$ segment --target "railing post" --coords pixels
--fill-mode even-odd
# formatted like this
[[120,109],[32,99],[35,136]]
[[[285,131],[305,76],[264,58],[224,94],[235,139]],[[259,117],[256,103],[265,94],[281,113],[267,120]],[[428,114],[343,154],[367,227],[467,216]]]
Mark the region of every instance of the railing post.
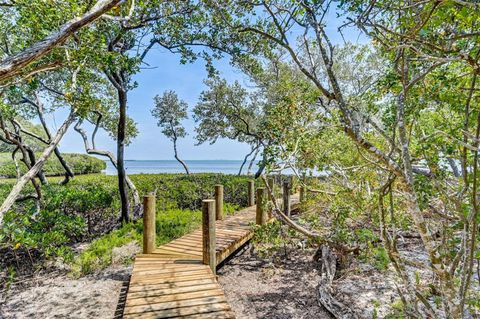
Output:
[[263,201],[264,195],[264,188],[259,187],[261,188],[257,188],[256,193],[256,224],[258,225],[262,225],[266,224],[267,220],[267,217],[264,205],[264,199]]
[[223,220],[223,208],[224,194],[224,190],[223,185],[215,185],[215,206],[216,216],[216,220]]
[[214,275],[216,272],[216,247],[215,224],[215,200],[212,199],[202,200],[202,223],[203,245],[203,263],[210,266],[210,267]]
[[156,234],[156,226],[155,219],[156,215],[155,200],[155,194],[150,194],[143,197],[143,206],[144,211],[143,216],[143,253],[148,254],[153,253],[155,248]]
[[248,206],[252,206],[255,205],[255,195],[254,186],[254,182],[253,180],[249,180],[248,183]]
[[284,214],[288,216],[290,216],[291,211],[290,198],[290,184],[288,180],[284,180],[283,183],[283,202]]

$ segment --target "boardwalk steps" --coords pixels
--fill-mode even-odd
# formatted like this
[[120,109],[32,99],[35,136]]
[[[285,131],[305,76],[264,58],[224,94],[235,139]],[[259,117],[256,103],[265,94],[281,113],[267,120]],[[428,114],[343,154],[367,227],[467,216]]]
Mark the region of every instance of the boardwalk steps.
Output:
[[[202,264],[203,250],[202,229],[198,229],[190,233],[157,248],[150,254],[138,254],[135,260],[124,309],[124,318],[236,318],[226,299],[223,291],[209,265]],[[256,206],[251,206],[223,219],[216,221],[216,265],[220,264],[239,248],[252,238],[251,224],[255,222],[256,216]],[[298,202],[298,196],[292,196],[292,203]]]

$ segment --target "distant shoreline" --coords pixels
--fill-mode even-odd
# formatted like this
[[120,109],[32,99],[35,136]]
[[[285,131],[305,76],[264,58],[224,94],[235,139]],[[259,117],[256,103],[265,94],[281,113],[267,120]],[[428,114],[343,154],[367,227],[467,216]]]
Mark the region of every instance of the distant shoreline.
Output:
[[[227,162],[243,162],[243,159],[239,159],[235,160],[229,159],[226,160],[222,159],[216,159],[212,160],[208,159],[197,159],[193,160],[189,159],[184,160],[187,162],[220,162],[218,161]],[[162,162],[178,162],[174,159],[127,159],[124,161],[136,161],[153,162],[157,161]],[[260,162],[257,159],[256,163]],[[110,161],[107,159],[105,159],[105,161]],[[246,163],[249,163],[248,159]]]
[[[185,173],[184,169],[178,161],[174,160],[125,160],[125,167],[128,174],[144,174],[167,173]],[[185,160],[186,163],[191,173],[212,173],[235,174],[237,175],[243,162],[243,160]],[[116,175],[116,170],[111,163],[107,161],[107,167],[104,174],[111,175]],[[258,168],[258,161],[255,161],[251,168],[250,173],[255,173]],[[248,160],[243,167],[242,174],[247,174],[250,163]]]

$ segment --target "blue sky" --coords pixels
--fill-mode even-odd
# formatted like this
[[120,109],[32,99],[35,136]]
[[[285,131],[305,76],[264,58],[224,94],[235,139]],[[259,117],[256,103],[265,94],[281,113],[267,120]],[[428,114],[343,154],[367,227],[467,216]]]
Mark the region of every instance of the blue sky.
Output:
[[[247,145],[228,140],[219,140],[214,145],[204,144],[200,146],[195,146],[194,121],[192,117],[191,110],[196,103],[201,92],[205,87],[202,81],[207,77],[204,62],[200,60],[192,64],[180,65],[179,56],[171,53],[161,48],[154,48],[146,60],[151,67],[142,69],[134,78],[139,86],[129,93],[128,113],[137,124],[139,134],[126,149],[125,159],[149,160],[158,159],[173,159],[173,150],[171,142],[162,134],[150,112],[153,106],[153,97],[157,94],[161,94],[166,90],[175,90],[180,98],[186,101],[189,105],[189,119],[183,122],[188,134],[186,138],[179,140],[179,155],[185,159],[240,159],[250,150]],[[61,151],[66,152],[84,152],[83,142],[80,136],[73,130],[68,131],[61,143]],[[228,80],[247,81],[241,73],[230,66],[228,59],[217,61],[216,66],[224,77]],[[97,148],[102,149],[108,149],[115,152],[115,142],[104,132],[99,132],[97,139]],[[56,112],[55,117],[63,118],[64,114]],[[85,126],[87,130],[91,133],[91,126]],[[60,119],[55,119],[55,123],[60,123]]]
[[[157,94],[161,94],[166,90],[173,90],[190,105],[190,118],[183,123],[188,133],[187,137],[179,141],[178,147],[180,157],[187,160],[208,159],[218,159],[233,160],[242,159],[249,150],[249,146],[230,140],[219,140],[213,145],[205,144],[195,147],[195,124],[191,115],[191,110],[196,103],[201,92],[205,88],[203,81],[207,76],[203,61],[200,60],[192,64],[180,65],[179,56],[157,47],[153,49],[147,57],[146,62],[152,67],[143,69],[135,78],[139,86],[129,93],[128,113],[137,123],[139,134],[126,149],[125,158],[138,160],[173,159],[173,151],[171,142],[161,134],[160,130],[150,112],[153,106],[153,97]],[[84,153],[83,139],[71,128],[65,136],[60,145],[63,152],[73,152]],[[221,75],[229,81],[238,80],[242,83],[248,83],[247,78],[237,70],[229,65],[227,58],[214,63]],[[327,30],[334,43],[343,43],[343,39],[337,31],[337,27],[342,23],[343,19],[338,19],[335,13],[331,12],[328,17],[328,26]],[[97,137],[97,147],[115,152],[115,142],[104,132],[100,132]],[[50,121],[54,127],[61,122],[65,114],[60,112],[50,116]],[[359,40],[357,31],[344,34],[347,41],[355,42]],[[364,42],[364,38],[360,38],[360,42]],[[91,131],[91,127],[85,127]]]

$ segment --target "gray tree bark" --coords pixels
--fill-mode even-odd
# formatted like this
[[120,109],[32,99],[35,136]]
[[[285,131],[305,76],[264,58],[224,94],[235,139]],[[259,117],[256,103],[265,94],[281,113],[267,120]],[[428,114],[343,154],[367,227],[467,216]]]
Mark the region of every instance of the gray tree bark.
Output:
[[72,124],[76,117],[76,114],[72,111],[68,117],[62,125],[58,130],[56,134],[50,142],[49,146],[44,150],[42,154],[37,160],[35,164],[30,168],[28,172],[18,179],[16,183],[3,203],[0,208],[0,226],[3,222],[3,217],[7,211],[11,208],[15,201],[18,197],[21,191],[24,187],[30,180],[36,176],[59,143],[62,138],[68,129],[68,127]]
[[89,24],[121,2],[123,0],[99,0],[90,10],[81,16],[73,19],[62,25],[58,31],[52,33],[41,41],[37,42],[20,52],[7,58],[0,62],[0,82],[7,80],[20,72],[24,68],[31,63],[41,58],[49,53],[54,48],[62,43],[71,35],[83,27]]

